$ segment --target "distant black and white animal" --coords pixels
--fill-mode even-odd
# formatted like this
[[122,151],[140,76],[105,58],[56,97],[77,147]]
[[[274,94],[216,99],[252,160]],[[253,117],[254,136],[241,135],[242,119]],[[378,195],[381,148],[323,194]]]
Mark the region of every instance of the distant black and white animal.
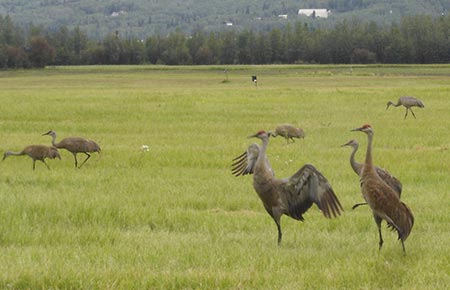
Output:
[[424,108],[424,105],[422,101],[416,98],[409,96],[403,96],[399,98],[396,104],[390,101],[387,104],[386,110],[388,109],[390,105],[393,105],[394,107],[403,106],[406,108],[406,112],[404,118],[406,119],[408,112],[408,110],[411,111],[411,112],[415,119],[416,117],[414,113],[411,108],[411,107],[415,107]]
[[255,85],[256,87],[257,85],[257,76],[255,75],[252,76],[252,81]]
[[4,160],[9,156],[19,156],[26,155],[33,159],[33,170],[35,170],[35,161],[38,160],[44,163],[49,170],[50,168],[48,165],[45,161],[46,158],[54,159],[57,158],[61,159],[60,155],[57,149],[57,148],[44,145],[30,145],[25,147],[22,151],[18,152],[8,151],[4,153],[3,160]]

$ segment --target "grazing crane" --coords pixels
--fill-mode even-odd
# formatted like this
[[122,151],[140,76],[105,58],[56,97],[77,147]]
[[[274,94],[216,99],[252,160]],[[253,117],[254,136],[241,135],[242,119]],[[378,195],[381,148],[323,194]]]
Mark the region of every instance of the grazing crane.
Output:
[[414,223],[414,217],[408,206],[400,200],[398,194],[389,186],[384,182],[376,172],[372,157],[372,152],[373,130],[371,126],[366,124],[359,128],[354,129],[351,131],[361,131],[368,135],[368,142],[365,162],[361,174],[361,189],[364,198],[372,209],[373,215],[378,228],[379,236],[379,249],[381,249],[383,242],[381,231],[381,224],[382,220],[385,220],[390,228],[397,231],[399,240],[401,241],[404,254],[406,254],[404,243],[410,233]]
[[266,152],[270,135],[264,131],[260,131],[248,138],[255,137],[262,140],[262,146],[255,144],[250,145],[244,153],[233,159],[232,170],[232,174],[236,176],[249,174],[253,174],[253,187],[262,201],[264,207],[275,222],[278,230],[278,244],[280,244],[282,239],[281,225],[280,221],[283,214],[300,221],[304,220],[302,215],[315,203],[322,212],[326,218],[336,217],[341,214],[342,207],[332,188],[325,177],[312,165],[307,164],[300,168],[292,177],[281,179],[276,179],[266,156]]
[[411,111],[411,112],[415,119],[416,117],[414,113],[411,108],[416,106],[417,107],[424,108],[424,105],[422,101],[413,97],[409,96],[403,96],[399,98],[396,104],[390,101],[387,104],[386,110],[388,109],[390,105],[397,107],[401,105],[405,107],[406,108],[406,112],[404,118],[405,119],[406,119],[408,112],[408,110]]
[[33,170],[35,170],[35,164],[36,160],[38,160],[44,163],[47,167],[50,171],[50,169],[49,165],[45,162],[45,158],[48,158],[53,159],[57,158],[61,159],[60,155],[58,151],[55,147],[51,147],[44,145],[30,145],[25,147],[22,151],[18,152],[8,151],[4,153],[3,160],[4,160],[9,156],[17,156],[28,155],[33,161]]
[[[41,135],[48,135],[52,137],[52,145],[57,148],[62,148],[67,150],[73,154],[75,161],[75,167],[81,168],[81,166],[92,156],[88,153],[96,152],[100,153],[101,150],[99,145],[95,142],[91,140],[79,137],[70,137],[62,139],[61,141],[57,143],[55,142],[56,138],[56,132],[51,130]],[[79,167],[78,166],[77,156],[76,158],[77,153],[83,153],[87,155],[87,158],[83,161]]]
[[271,136],[275,137],[279,135],[284,137],[287,141],[288,144],[291,139],[293,143],[294,141],[293,137],[294,138],[302,138],[306,137],[304,131],[300,128],[298,128],[290,124],[283,124],[285,125],[280,125],[276,127],[275,132],[268,132]]
[[[402,189],[402,185],[400,181],[389,173],[388,171],[377,166],[375,166],[376,173],[396,192],[400,199]],[[350,156],[350,163],[353,170],[358,176],[360,176],[363,168],[363,164],[356,162],[355,157],[356,152],[359,147],[359,143],[355,140],[351,140],[340,147],[349,146],[353,148],[352,152]],[[366,203],[358,203],[351,208],[354,209],[358,206],[368,204]]]

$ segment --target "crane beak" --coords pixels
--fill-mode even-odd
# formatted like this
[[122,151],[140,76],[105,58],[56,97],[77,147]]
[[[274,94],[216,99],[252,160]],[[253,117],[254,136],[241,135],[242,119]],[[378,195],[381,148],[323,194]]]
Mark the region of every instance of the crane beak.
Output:
[[362,131],[363,128],[361,126],[360,128],[356,128],[349,131]]
[[253,134],[255,135],[251,135],[246,138],[253,138],[257,137],[258,134]]

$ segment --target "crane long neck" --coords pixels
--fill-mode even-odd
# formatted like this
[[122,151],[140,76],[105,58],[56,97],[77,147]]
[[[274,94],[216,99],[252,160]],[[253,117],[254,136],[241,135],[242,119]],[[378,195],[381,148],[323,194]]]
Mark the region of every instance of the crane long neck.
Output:
[[366,135],[368,135],[368,141],[366,154],[364,170],[363,172],[366,173],[370,172],[374,172],[375,170],[373,165],[372,152],[373,133],[370,132]]
[[262,138],[262,144],[261,151],[263,154],[265,156],[268,145],[268,140],[270,139],[266,138]]
[[358,145],[355,145],[352,147],[353,149],[352,153],[351,151],[350,159],[350,163],[353,170],[358,174],[359,174],[359,169],[360,171],[361,164],[356,162],[355,157],[356,153],[358,149]]
[[56,134],[53,134],[51,135],[52,139],[52,145],[57,148],[59,148],[58,145],[60,145],[56,143]]
[[256,166],[263,172],[270,172],[271,170],[270,165],[268,165],[266,154],[266,151],[268,146],[269,138],[267,137],[263,138],[261,138],[262,142],[262,145],[260,149],[260,153],[259,153]]
[[25,155],[25,152],[24,151],[18,152],[8,151],[4,153],[4,158],[2,159],[4,159],[9,156],[18,156]]

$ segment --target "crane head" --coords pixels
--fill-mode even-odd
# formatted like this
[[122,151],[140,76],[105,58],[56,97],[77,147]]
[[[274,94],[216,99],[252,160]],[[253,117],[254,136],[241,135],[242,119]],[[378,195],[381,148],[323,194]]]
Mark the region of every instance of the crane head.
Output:
[[360,131],[366,133],[366,134],[373,133],[373,131],[371,125],[367,124],[363,125],[363,126],[359,128],[353,129],[350,131]]
[[359,146],[359,143],[355,140],[353,139],[351,140],[346,143],[340,146],[342,147],[346,146],[357,147]]
[[265,130],[261,130],[256,133],[256,134],[248,136],[248,138],[261,138],[268,137],[270,136],[270,132],[269,134],[264,131]]
[[56,133],[52,130],[51,130],[43,134],[41,135],[43,136],[48,135],[52,136],[56,136]]

